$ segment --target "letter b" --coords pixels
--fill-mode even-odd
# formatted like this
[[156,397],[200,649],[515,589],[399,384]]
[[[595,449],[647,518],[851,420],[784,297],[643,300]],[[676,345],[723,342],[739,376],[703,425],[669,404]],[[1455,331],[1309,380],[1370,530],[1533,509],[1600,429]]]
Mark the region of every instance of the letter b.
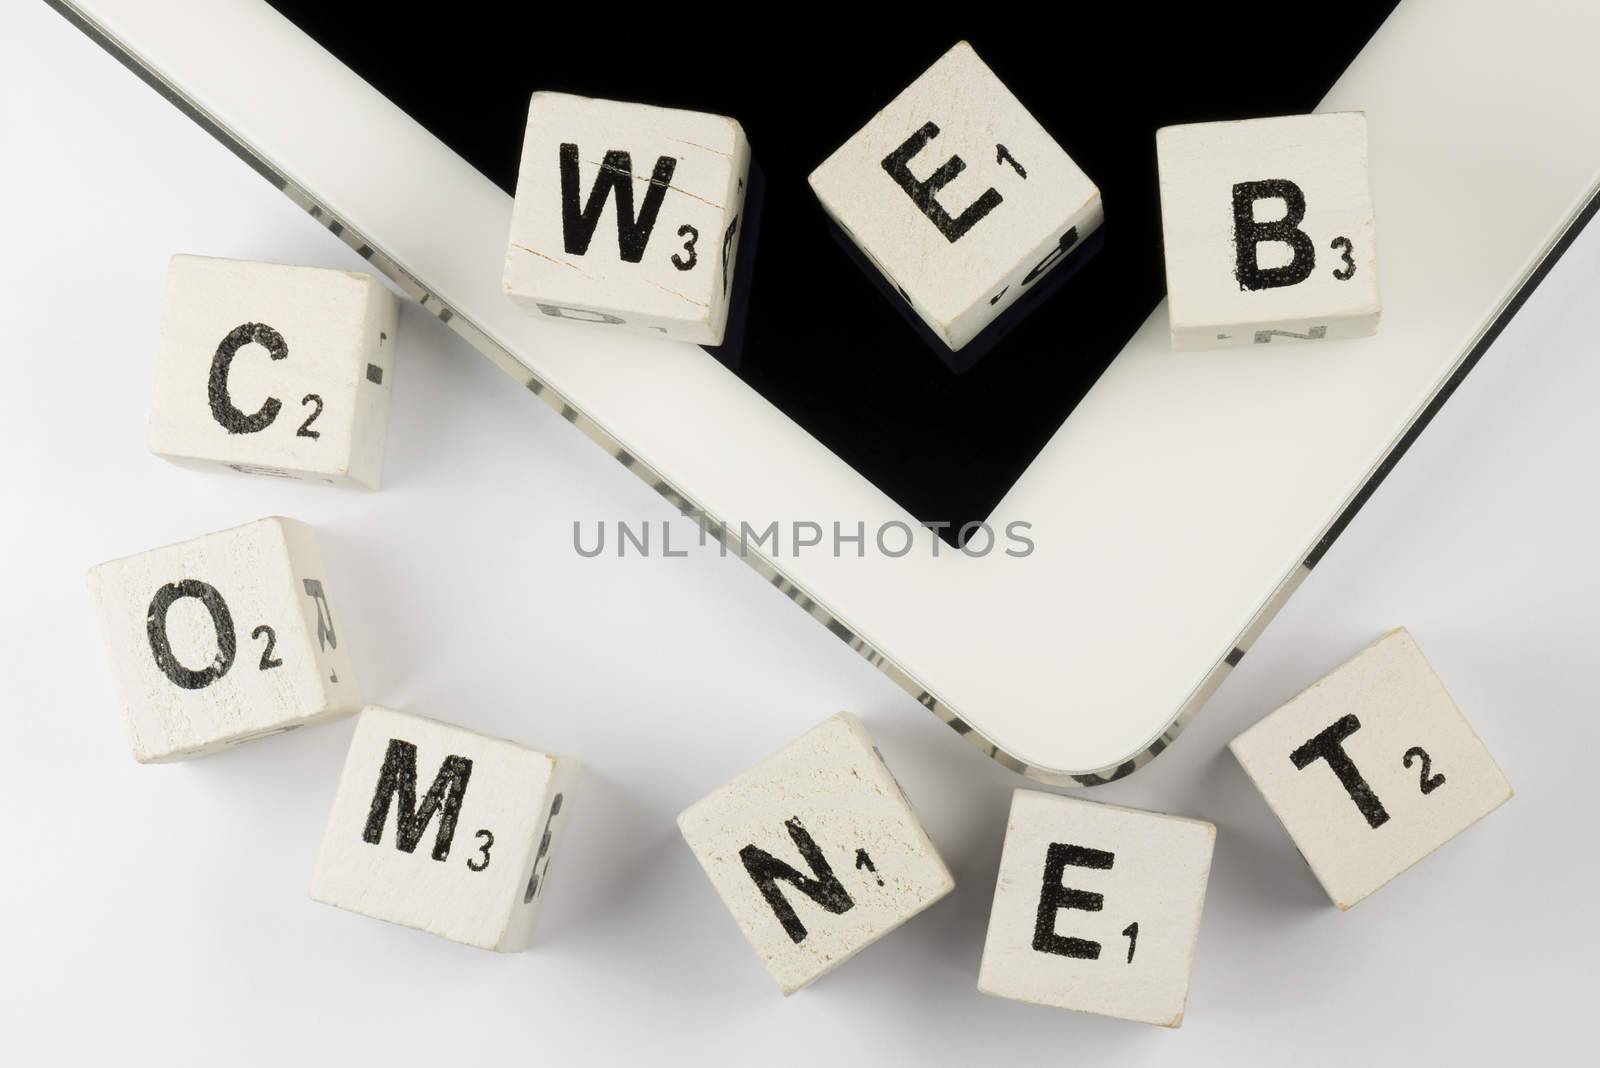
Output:
[[[1305,195],[1296,183],[1283,178],[1235,183],[1232,188],[1236,261],[1235,276],[1242,290],[1252,291],[1294,285],[1308,278],[1315,266],[1315,251],[1313,241],[1299,226],[1306,213]],[[1264,269],[1259,262],[1259,244],[1271,241],[1288,245],[1293,254],[1289,264]],[[1280,199],[1286,204],[1283,218],[1265,222],[1255,221],[1254,208],[1258,200]]]

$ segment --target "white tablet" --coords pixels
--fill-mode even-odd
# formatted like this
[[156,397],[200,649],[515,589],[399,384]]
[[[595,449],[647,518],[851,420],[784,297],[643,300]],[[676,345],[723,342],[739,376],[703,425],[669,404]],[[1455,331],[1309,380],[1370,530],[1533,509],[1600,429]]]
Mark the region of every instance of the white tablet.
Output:
[[[780,34],[740,20],[503,7],[462,1],[418,21],[301,0],[51,0],[53,6],[671,502],[728,527],[730,545],[792,599],[995,759],[1040,781],[1090,785],[1128,774],[1167,746],[1329,546],[1595,209],[1600,175],[1600,101],[1592,62],[1600,8],[1554,0],[1318,5],[1315,13],[1151,15],[1147,10],[1084,15],[1069,41],[1021,21],[840,23],[791,11]],[[1057,270],[1026,311],[957,362],[942,357],[827,224],[805,175],[948,47],[963,37],[1103,191],[1104,237]],[[733,322],[724,345],[710,350],[532,315],[505,297],[501,275],[528,96],[540,88],[735,115],[747,131],[757,167]],[[1315,110],[1366,112],[1384,306],[1381,330],[1372,338],[1186,353],[1168,347],[1153,132],[1165,124]]]

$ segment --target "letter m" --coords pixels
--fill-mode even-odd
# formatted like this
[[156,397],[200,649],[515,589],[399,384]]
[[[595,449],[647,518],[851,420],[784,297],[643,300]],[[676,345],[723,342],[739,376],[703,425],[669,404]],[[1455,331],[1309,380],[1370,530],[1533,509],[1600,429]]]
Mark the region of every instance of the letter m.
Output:
[[415,745],[399,739],[390,739],[371,804],[362,839],[371,844],[380,844],[393,798],[398,795],[396,848],[406,853],[413,853],[436,813],[441,817],[431,856],[437,862],[447,859],[472,768],[472,760],[454,755],[446,756],[420,807],[416,803],[417,771]]
[[796,816],[785,823],[789,836],[812,872],[812,879],[751,843],[740,850],[740,857],[748,873],[792,941],[798,944],[807,937],[808,931],[777,885],[778,880],[788,883],[831,914],[841,914],[853,908],[853,900],[834,874],[826,858]]

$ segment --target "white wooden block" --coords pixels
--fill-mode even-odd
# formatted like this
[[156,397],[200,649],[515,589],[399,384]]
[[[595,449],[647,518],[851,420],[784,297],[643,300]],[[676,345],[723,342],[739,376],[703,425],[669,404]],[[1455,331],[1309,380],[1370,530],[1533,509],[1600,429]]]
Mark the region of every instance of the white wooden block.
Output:
[[950,892],[954,880],[863,726],[849,713],[839,713],[684,811],[678,818],[680,830],[740,928],[786,996],[819,978]]
[[1102,224],[1103,212],[1099,190],[964,40],[954,46],[819,166],[808,181],[826,211],[950,350],[960,350]]
[[1377,331],[1381,308],[1375,253],[1375,220],[1368,168],[1366,115],[1344,112],[1171,126],[1156,133],[1171,340],[1173,349],[1203,349],[1365,336]]
[[532,96],[520,166],[503,281],[507,294],[531,310],[560,319],[649,333],[703,345],[721,344],[726,326],[750,163],[749,145],[739,122],[725,116],[540,91]]
[[196,466],[222,465],[239,472],[378,488],[392,385],[398,309],[396,297],[371,275],[337,270],[179,255],[171,259],[149,436],[151,451],[176,462]]
[[1210,823],[1021,789],[1013,797],[978,983],[981,992],[1027,1002],[1172,1027],[1182,1025],[1192,964],[1213,851],[1216,829]]
[[1406,630],[1396,629],[1236,738],[1230,748],[1293,840],[1328,895],[1341,910],[1350,908],[1513,796],[1510,785]]
[[525,949],[531,940],[555,846],[567,824],[577,763],[449,724],[370,705],[360,715],[341,776],[309,892],[315,900],[481,948],[511,952]]
[[345,628],[336,621],[332,592],[312,528],[295,520],[271,516],[245,525],[99,565],[88,572],[90,591],[100,617],[135,756],[140,762],[162,762],[203,754],[240,742],[285,731],[319,719],[354,712],[360,704]]

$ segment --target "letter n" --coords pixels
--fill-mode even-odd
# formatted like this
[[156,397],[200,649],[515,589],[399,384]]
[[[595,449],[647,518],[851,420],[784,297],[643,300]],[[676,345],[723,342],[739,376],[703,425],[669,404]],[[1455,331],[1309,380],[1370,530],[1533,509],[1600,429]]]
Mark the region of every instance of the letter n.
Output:
[[789,835],[801,856],[811,868],[813,878],[808,878],[796,869],[754,845],[747,845],[740,850],[740,857],[748,873],[792,941],[798,944],[807,937],[808,931],[776,884],[780,881],[788,883],[829,913],[841,914],[853,908],[853,900],[834,874],[825,856],[796,816],[785,822]]

